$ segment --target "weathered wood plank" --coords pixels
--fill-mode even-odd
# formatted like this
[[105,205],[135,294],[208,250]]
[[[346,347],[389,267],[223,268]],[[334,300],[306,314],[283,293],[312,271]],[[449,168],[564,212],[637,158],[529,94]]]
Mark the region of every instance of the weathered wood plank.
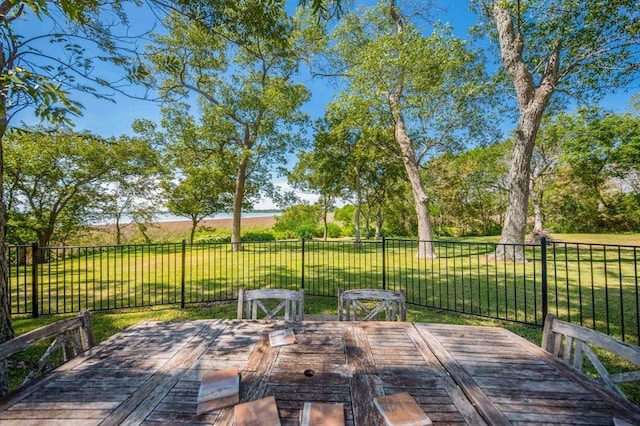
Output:
[[62,409],[58,408],[45,410],[34,410],[31,406],[25,410],[12,409],[0,413],[0,422],[3,422],[11,420],[44,419],[56,418],[65,419],[84,419],[88,420],[93,419],[97,419],[101,420],[109,414],[110,410],[106,409],[99,410],[97,409],[82,409],[78,408],[74,409]]
[[223,332],[227,326],[218,322],[209,326],[204,325],[200,327],[196,335],[186,343],[180,351],[157,371],[145,384],[120,406],[109,415],[102,424],[103,426],[118,425],[136,425],[141,423],[179,379],[181,373],[187,370],[198,356],[203,353],[213,340]]
[[[247,362],[253,344],[259,340],[263,325],[234,322],[224,322],[225,326],[224,332],[214,339],[208,339],[208,346],[200,353],[199,358],[193,361],[190,367],[180,375],[179,379],[168,393],[146,418],[144,424],[150,420],[157,421],[164,417],[176,423],[188,423],[198,424],[202,422],[211,424],[219,414],[219,410],[200,416],[196,416],[196,400],[201,378],[204,371],[209,370],[217,370],[233,366],[242,370]],[[225,355],[216,360],[211,354],[224,353]],[[234,343],[233,336],[237,336],[237,341],[243,344]],[[230,356],[233,351],[238,351],[234,356]],[[173,412],[167,411],[171,408],[178,411]]]
[[48,418],[36,419],[28,419],[20,420],[18,419],[10,421],[11,426],[95,426],[100,424],[100,419],[74,419],[60,418],[46,417]]
[[[253,348],[245,370],[241,372],[240,395],[240,401],[244,402],[259,399],[263,397],[268,381],[268,374],[276,360],[280,348],[271,348],[269,344],[268,332],[274,329],[270,327],[265,327],[261,331],[259,340]],[[225,425],[230,425],[233,421],[233,408],[223,408],[216,420],[216,424]]]
[[438,359],[446,368],[456,382],[488,423],[492,425],[509,425],[510,423],[506,416],[496,407],[473,379],[468,374],[464,369],[442,345],[432,333],[426,327],[420,326],[417,329],[425,343]]
[[[529,421],[540,423],[549,420],[540,417],[536,407],[545,407],[551,412],[555,411],[578,416],[596,418],[611,416],[616,409],[602,393],[593,393],[592,385],[601,390],[605,388],[593,383],[585,387],[582,381],[577,381],[566,364],[562,365],[562,361],[522,338],[503,329],[488,329],[486,335],[501,340],[501,345],[493,347],[490,351],[486,349],[486,343],[478,346],[472,339],[466,344],[470,347],[465,348],[465,340],[451,337],[462,336],[483,330],[466,327],[435,325],[425,325],[473,379],[488,397],[507,417],[511,422],[517,423]],[[593,401],[607,401],[604,406]],[[531,404],[526,401],[538,401],[540,404]],[[483,353],[478,352],[478,347],[487,352]],[[541,401],[554,401],[547,405]],[[554,362],[549,362],[549,358],[555,358]],[[541,356],[541,352],[545,352],[546,356]]]
[[[55,372],[54,379],[0,413],[0,423],[57,424],[72,425],[79,420],[84,424],[96,423],[110,413],[132,408],[133,399],[139,404],[130,411],[126,424],[203,424],[232,425],[233,409],[224,409],[196,416],[196,401],[202,371],[236,365],[241,373],[241,400],[257,399],[267,394],[276,396],[282,425],[297,425],[300,410],[305,401],[343,402],[346,424],[354,426],[384,424],[372,403],[373,396],[408,391],[436,424],[483,424],[478,411],[487,410],[460,390],[453,378],[461,370],[492,406],[513,424],[577,423],[592,424],[610,423],[613,415],[637,423],[636,418],[566,372],[567,366],[551,355],[505,330],[468,326],[431,325],[390,322],[329,323],[291,323],[256,321],[204,321],[180,323],[146,323],[127,330],[87,353],[86,358]],[[275,348],[269,346],[267,332],[284,326],[294,328],[299,344]],[[443,361],[435,355],[430,342],[447,352],[454,362]],[[304,370],[313,370],[313,375],[307,377]],[[149,394],[140,400],[141,390]],[[130,374],[123,379],[116,373]],[[97,379],[92,379],[90,372],[95,372]],[[148,389],[155,380],[156,387]]]

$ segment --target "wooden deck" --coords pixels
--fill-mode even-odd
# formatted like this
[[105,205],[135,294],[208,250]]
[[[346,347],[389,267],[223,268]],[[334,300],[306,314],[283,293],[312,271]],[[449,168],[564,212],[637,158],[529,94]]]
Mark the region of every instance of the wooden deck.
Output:
[[[561,361],[509,331],[498,328],[383,322],[323,322],[307,321],[299,323],[212,320],[169,323],[147,322],[127,329],[62,366],[40,382],[3,402],[0,413],[0,424],[80,425],[233,424],[233,408],[227,408],[196,416],[196,398],[202,371],[236,366],[241,372],[241,402],[275,395],[282,425],[296,425],[304,401],[344,402],[346,424],[370,426],[383,423],[373,404],[373,396],[408,391],[436,424],[587,424],[610,425],[615,417],[640,425],[640,411],[637,407],[567,367]],[[269,347],[267,332],[284,327],[294,328],[299,344],[274,348]]]

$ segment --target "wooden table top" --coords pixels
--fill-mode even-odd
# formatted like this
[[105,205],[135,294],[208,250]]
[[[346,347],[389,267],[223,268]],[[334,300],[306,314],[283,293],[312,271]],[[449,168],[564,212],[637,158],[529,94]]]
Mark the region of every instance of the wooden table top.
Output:
[[[222,320],[201,320],[184,322],[144,322],[128,328],[60,367],[46,378],[0,404],[0,424],[76,425],[233,424],[233,408],[227,408],[196,416],[196,400],[202,372],[236,366],[241,372],[240,401],[250,401],[269,395],[275,396],[283,425],[297,425],[304,401],[344,402],[346,425],[368,425],[384,424],[373,404],[374,396],[408,391],[435,424],[586,424],[611,425],[615,417],[640,425],[639,408],[572,370],[560,361],[533,344],[502,328],[395,322],[304,322],[298,323]],[[268,331],[292,327],[298,340],[298,344],[271,348],[268,339]]]

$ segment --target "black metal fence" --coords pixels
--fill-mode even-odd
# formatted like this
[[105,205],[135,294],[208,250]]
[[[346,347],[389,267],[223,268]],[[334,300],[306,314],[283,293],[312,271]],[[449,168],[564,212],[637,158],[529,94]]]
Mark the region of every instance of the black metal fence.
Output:
[[639,343],[640,305],[638,286],[638,246],[561,243],[504,247],[506,251],[524,252],[526,262],[495,260],[496,243],[484,243],[444,241],[433,241],[434,258],[416,258],[418,242],[414,240],[385,239],[357,243],[350,241],[317,241],[245,242],[237,252],[230,243],[166,244],[67,247],[10,246],[7,250],[10,273],[10,300],[13,315],[41,315],[76,312],[84,309],[100,310],[173,304],[183,306],[196,303],[235,300],[238,288],[304,288],[307,295],[336,297],[338,288],[372,288],[405,289],[408,304],[540,326],[547,312],[552,312],[562,319],[587,326],[633,343]]

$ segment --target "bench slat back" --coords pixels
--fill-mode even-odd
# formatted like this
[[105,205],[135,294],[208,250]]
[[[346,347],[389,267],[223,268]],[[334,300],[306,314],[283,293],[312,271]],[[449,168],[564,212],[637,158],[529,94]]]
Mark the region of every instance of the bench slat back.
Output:
[[[589,360],[598,373],[602,382],[612,390],[621,395],[626,396],[617,384],[632,381],[640,381],[640,347],[626,343],[592,329],[560,320],[554,314],[548,314],[545,320],[543,331],[542,348],[567,362],[580,372],[584,372],[585,359]],[[624,359],[635,366],[636,370],[622,373],[611,374],[603,364],[593,348],[600,348],[617,356]]]

